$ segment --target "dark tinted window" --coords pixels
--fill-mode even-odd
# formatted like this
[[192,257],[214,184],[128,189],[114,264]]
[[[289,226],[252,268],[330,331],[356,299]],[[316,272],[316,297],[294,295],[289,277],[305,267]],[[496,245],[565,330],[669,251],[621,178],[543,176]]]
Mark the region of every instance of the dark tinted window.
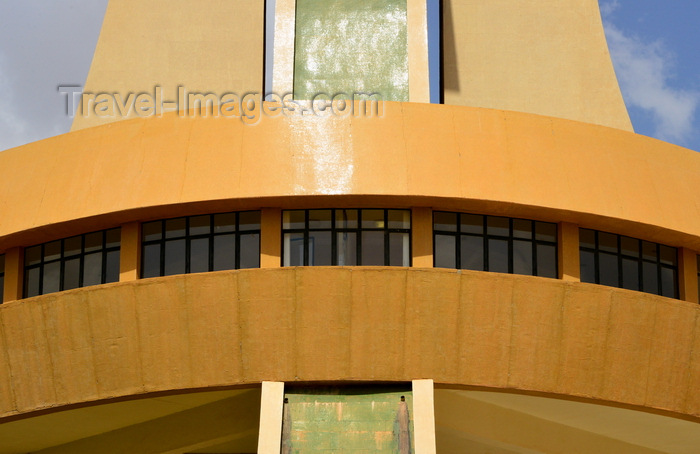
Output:
[[175,218],[144,223],[142,227],[142,263],[141,274],[144,278],[169,275],[248,268],[256,268],[260,266],[260,210],[247,212],[235,212]]
[[119,281],[120,229],[116,228],[72,237],[54,241],[30,247],[25,249],[24,286],[24,297],[30,297],[70,289]]
[[288,210],[283,212],[283,249],[282,260],[283,266],[319,266],[328,265],[351,266],[359,265],[372,266],[410,266],[410,210],[374,209],[322,209],[320,210]]
[[495,216],[486,216],[463,213],[443,212],[433,212],[434,249],[434,266],[440,267],[466,269],[541,276],[557,278],[557,224]]
[[678,276],[677,249],[664,245],[619,235],[587,229],[580,229],[581,281],[646,292],[674,298],[678,298]]

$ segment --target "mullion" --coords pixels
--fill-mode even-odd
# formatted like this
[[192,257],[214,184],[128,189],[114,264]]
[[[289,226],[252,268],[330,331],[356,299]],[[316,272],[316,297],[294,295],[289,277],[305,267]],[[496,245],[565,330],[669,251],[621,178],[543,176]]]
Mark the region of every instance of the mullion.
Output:
[[336,266],[338,265],[337,252],[337,244],[336,221],[336,209],[331,209],[331,265]]
[[[102,265],[101,274],[101,283],[105,283],[107,280],[107,258],[108,252],[112,252],[107,250],[107,232],[103,230],[102,235],[102,239],[101,248],[102,252],[101,257],[101,267]],[[84,246],[85,238],[83,238],[83,258],[84,256]],[[121,244],[121,231],[120,233],[120,246]],[[121,260],[121,254],[120,256],[120,262]]]
[[41,244],[41,256],[39,264],[40,271],[39,276],[39,290],[38,295],[43,295],[43,288],[44,266],[45,260],[44,262],[45,252],[45,244]]
[[482,215],[482,234],[483,238],[482,238],[484,254],[484,263],[483,265],[484,271],[490,271],[490,251],[488,239],[487,224],[487,216]]
[[185,217],[185,231],[184,235],[185,249],[185,258],[184,256],[185,264],[185,274],[190,274],[190,252],[191,248],[190,223],[190,216]]
[[663,295],[663,285],[661,265],[661,249],[659,244],[657,242],[656,247],[656,266],[658,286],[657,291],[659,295]]
[[617,254],[616,252],[618,275],[618,288],[624,288],[623,275],[623,264],[622,266],[623,260],[622,253],[621,236],[616,234]]
[[388,209],[383,210],[384,220],[384,266],[390,266],[390,234],[388,230]]
[[594,235],[594,243],[595,247],[594,252],[594,258],[595,280],[595,284],[600,284],[600,261],[599,232],[595,230]]
[[359,266],[363,264],[362,259],[362,234],[363,210],[358,208],[358,222],[357,226],[358,230],[356,241],[356,264]]
[[[78,287],[81,288],[83,287],[84,259],[85,255],[85,235],[81,235],[81,242],[79,259],[78,282]],[[104,244],[104,237],[105,233],[103,231],[103,246]],[[105,283],[105,279],[101,279],[101,283]],[[103,274],[104,272],[104,266],[103,268]]]
[[64,249],[65,244],[65,240],[63,238],[60,242],[60,251],[58,260],[59,264],[59,291],[64,291],[65,270]]
[[537,247],[539,243],[536,239],[536,227],[534,222],[530,222],[532,235],[531,245],[532,251],[531,263],[532,269],[532,276],[539,276],[538,263],[538,249]]
[[507,243],[508,245],[508,255],[507,259],[508,263],[508,270],[509,274],[513,274],[514,267],[513,264],[514,259],[513,256],[513,220],[514,219],[510,218],[508,224],[509,226]]
[[[214,214],[209,215],[209,236],[208,253],[208,257],[207,264],[209,272],[213,271],[214,249],[215,234],[214,233]],[[234,257],[234,266],[236,266],[235,259]]]

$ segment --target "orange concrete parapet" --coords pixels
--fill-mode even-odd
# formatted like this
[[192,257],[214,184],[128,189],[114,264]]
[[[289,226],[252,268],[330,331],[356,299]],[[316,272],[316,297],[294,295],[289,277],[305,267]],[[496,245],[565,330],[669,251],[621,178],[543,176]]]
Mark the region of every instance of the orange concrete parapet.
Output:
[[577,398],[700,420],[700,355],[700,306],[642,293],[588,284],[524,276],[438,269],[312,267],[246,270],[174,276],[84,288],[0,305],[0,419],[69,405],[156,392],[252,384],[267,381],[409,381],[417,377],[431,377],[439,387],[479,387]]
[[6,213],[0,226],[0,250],[138,220],[183,214],[167,207],[188,204],[201,212],[215,205],[221,210],[267,206],[288,207],[295,197],[383,197],[379,205],[429,206],[570,223],[700,251],[700,195],[695,184],[700,173],[700,153],[624,131],[584,123],[513,112],[457,106],[386,102],[384,117],[264,116],[256,126],[244,125],[239,119],[185,118],[170,113],[158,118],[125,121],[75,132],[4,151],[0,156],[0,188]]

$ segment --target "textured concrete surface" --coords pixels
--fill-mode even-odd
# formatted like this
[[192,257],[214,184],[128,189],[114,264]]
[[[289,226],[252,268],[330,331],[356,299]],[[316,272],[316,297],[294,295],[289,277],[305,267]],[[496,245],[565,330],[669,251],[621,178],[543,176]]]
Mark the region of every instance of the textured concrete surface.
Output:
[[340,380],[406,382],[418,378],[433,378],[437,387],[471,386],[569,396],[700,419],[700,399],[695,391],[700,387],[700,306],[642,293],[588,284],[524,276],[437,269],[311,267],[230,271],[158,278],[85,288],[0,305],[0,416],[10,416],[74,404],[159,391],[253,384],[268,381],[300,382]]

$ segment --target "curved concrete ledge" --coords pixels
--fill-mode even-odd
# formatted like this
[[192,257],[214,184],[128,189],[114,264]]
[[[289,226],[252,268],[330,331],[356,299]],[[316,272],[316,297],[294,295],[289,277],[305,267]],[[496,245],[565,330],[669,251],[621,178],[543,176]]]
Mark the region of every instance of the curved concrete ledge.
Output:
[[[564,221],[700,251],[700,194],[697,190],[697,177],[700,173],[700,153],[624,131],[583,123],[522,113],[468,107],[409,103],[387,103],[384,118],[261,116],[259,124],[247,127],[239,119],[181,118],[174,113],[158,118],[129,120],[51,138],[0,153],[0,193],[4,211],[15,215],[0,218],[0,250],[23,244],[16,236],[44,230],[67,235],[154,216],[180,215],[176,207],[181,204],[234,209],[267,206],[287,206],[303,195],[320,199],[327,196],[402,198],[409,207],[421,200],[437,208],[474,209],[493,214],[504,213],[545,220]],[[69,229],[62,224],[76,223]]]
[[252,384],[264,381],[404,381],[424,377],[433,378],[438,386],[515,390],[557,397],[569,396],[700,420],[700,313],[699,306],[661,297],[607,287],[524,276],[439,269],[310,267],[234,271],[176,276],[85,288],[8,303],[0,307],[0,419],[72,405],[156,392]]

